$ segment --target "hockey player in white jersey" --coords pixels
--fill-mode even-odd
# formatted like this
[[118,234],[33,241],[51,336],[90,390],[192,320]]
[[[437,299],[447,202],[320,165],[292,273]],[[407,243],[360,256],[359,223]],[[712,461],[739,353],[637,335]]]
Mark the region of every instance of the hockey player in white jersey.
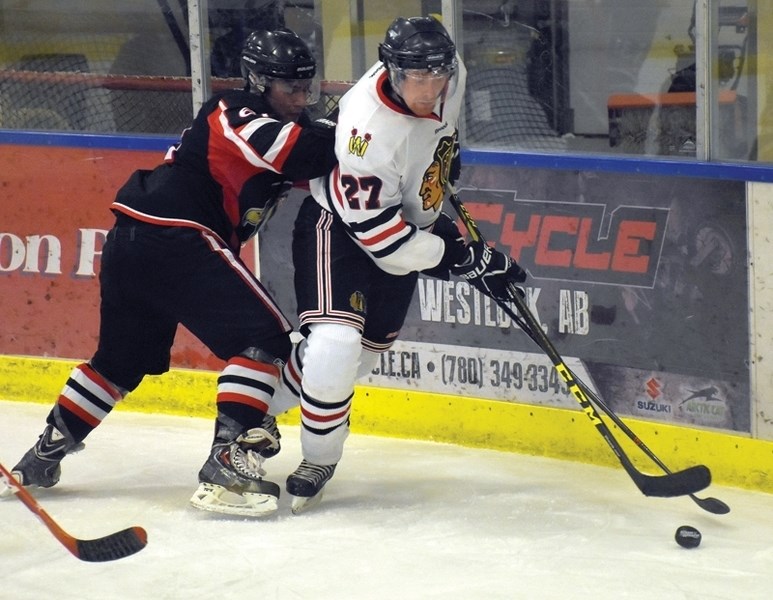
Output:
[[459,166],[458,122],[465,86],[466,71],[443,24],[432,17],[398,18],[391,24],[379,49],[379,60],[341,100],[335,146],[339,163],[328,177],[311,181],[312,195],[304,201],[295,223],[293,257],[299,320],[306,339],[302,358],[297,352],[289,365],[297,381],[287,381],[301,392],[302,464],[287,478],[287,491],[294,496],[294,513],[316,504],[342,456],[349,422],[355,380],[371,371],[379,354],[387,350],[399,336],[420,272],[445,279],[455,273],[488,295],[502,295],[506,281],[522,282],[526,275],[512,259],[481,243],[465,244],[453,219],[441,212],[446,185]]

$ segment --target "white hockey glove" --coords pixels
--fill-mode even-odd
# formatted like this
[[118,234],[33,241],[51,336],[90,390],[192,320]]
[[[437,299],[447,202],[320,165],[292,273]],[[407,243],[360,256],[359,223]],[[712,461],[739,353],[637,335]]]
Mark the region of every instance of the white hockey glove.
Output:
[[512,283],[523,283],[526,279],[526,273],[518,264],[509,257],[480,241],[470,242],[466,249],[467,253],[466,260],[451,267],[451,273],[465,279],[483,293],[496,300],[507,301],[511,299],[508,287]]

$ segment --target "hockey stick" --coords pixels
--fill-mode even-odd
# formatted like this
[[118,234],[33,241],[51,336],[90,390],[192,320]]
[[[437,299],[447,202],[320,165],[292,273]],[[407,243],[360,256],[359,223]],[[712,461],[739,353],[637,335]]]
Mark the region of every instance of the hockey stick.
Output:
[[[667,474],[672,474],[672,472],[668,467],[630,428],[601,398],[590,389],[584,381],[572,373],[573,376],[583,390],[597,407],[601,409],[606,415],[610,417],[617,427],[623,431],[648,457]],[[712,497],[700,498],[690,492],[689,496],[699,507],[708,512],[715,514],[726,514],[730,512],[730,508],[727,504],[720,500]]]
[[[662,461],[616,414],[583,380],[567,367],[571,375],[596,407],[602,410],[644,453],[668,475],[674,473]],[[726,514],[730,512],[730,507],[722,501],[714,497],[700,498],[691,493],[687,495],[701,508],[713,514]],[[531,332],[525,322],[504,302],[495,300],[500,307],[539,347],[539,342]]]
[[[668,467],[598,395],[579,377],[573,371],[567,367],[571,375],[596,407],[602,410],[639,448],[645,454],[669,476],[673,473]],[[722,501],[714,497],[700,498],[691,493],[687,495],[702,509],[714,514],[726,514],[730,512],[730,507]],[[526,324],[506,303],[497,302],[502,310],[506,312],[533,341],[539,346],[539,343]]]
[[[608,416],[640,449],[646,455],[668,475],[674,474],[668,467],[594,391],[570,369],[566,367],[570,375],[592,402]],[[688,496],[702,509],[715,514],[726,514],[730,512],[730,507],[722,501],[714,497],[700,498],[689,492]],[[544,350],[541,340],[534,334],[524,320],[515,313],[510,306],[503,302],[497,302],[500,306],[540,348]],[[455,192],[452,192],[452,204],[456,201],[467,216],[462,218],[469,230],[469,221],[480,236],[479,231]],[[520,297],[516,290],[510,289],[510,295]]]
[[[674,473],[662,461],[600,397],[579,377],[567,367],[568,371],[592,402],[608,416],[640,449],[645,454],[668,475]],[[687,495],[702,509],[714,514],[726,514],[730,512],[730,507],[722,501],[714,497],[700,498],[691,493]],[[500,307],[508,314],[535,343],[539,343],[526,324],[506,303],[497,302]]]
[[[668,497],[692,494],[708,486],[712,480],[709,469],[703,465],[698,465],[676,472],[668,472],[664,475],[647,475],[636,469],[591,402],[585,390],[588,386],[581,386],[572,372],[565,364],[562,358],[536,320],[518,291],[513,284],[510,291],[511,299],[521,316],[517,317],[509,306],[503,301],[495,300],[509,315],[525,325],[524,329],[550,359],[554,367],[584,411],[614,453],[625,470],[643,494],[647,496]],[[474,241],[485,241],[477,225],[453,189],[449,187],[449,200]]]
[[144,548],[147,543],[147,533],[143,528],[136,526],[96,539],[84,540],[75,538],[62,529],[34,498],[4,466],[0,463],[0,472],[6,480],[14,495],[38,517],[60,543],[78,559],[89,562],[103,562],[119,559],[133,554]]

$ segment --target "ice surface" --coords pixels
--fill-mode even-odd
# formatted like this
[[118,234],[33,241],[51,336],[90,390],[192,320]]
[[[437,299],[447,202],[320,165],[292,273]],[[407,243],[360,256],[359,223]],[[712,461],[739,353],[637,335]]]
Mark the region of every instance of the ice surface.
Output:
[[[0,501],[0,598],[11,600],[319,599],[546,599],[761,600],[773,597],[773,495],[713,486],[698,496],[716,496],[731,505],[731,513],[720,517],[706,513],[687,498],[644,498],[622,470],[427,442],[352,435],[321,506],[303,515],[290,515],[290,497],[281,497],[279,514],[267,520],[244,520],[196,511],[187,502],[197,485],[196,474],[208,451],[212,427],[208,420],[116,412],[87,441],[87,449],[64,460],[62,480],[54,489],[34,491],[40,503],[68,533],[81,538],[97,538],[136,524],[148,530],[149,545],[136,555],[111,563],[84,563],[71,556],[24,505],[12,497]],[[10,469],[41,432],[49,406],[0,401],[0,461]],[[300,459],[297,427],[283,427],[283,452],[267,463],[270,477],[281,484]],[[703,533],[703,544],[696,550],[681,549],[674,540],[675,529],[682,524],[694,525]]]

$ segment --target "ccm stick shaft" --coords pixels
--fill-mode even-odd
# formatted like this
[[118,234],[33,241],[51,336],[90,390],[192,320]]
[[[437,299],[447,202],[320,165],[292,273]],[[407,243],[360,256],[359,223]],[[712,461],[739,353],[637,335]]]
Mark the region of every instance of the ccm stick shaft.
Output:
[[34,513],[60,543],[78,559],[89,562],[103,562],[115,560],[129,556],[143,549],[147,543],[147,533],[143,528],[136,526],[96,539],[83,540],[74,537],[62,529],[37,501],[1,463],[0,472],[5,479],[17,498]]
[[[625,470],[643,494],[649,496],[667,497],[690,495],[708,486],[711,481],[710,471],[705,465],[698,465],[676,472],[667,471],[665,475],[655,476],[642,473],[634,466],[595,408],[586,392],[587,386],[581,385],[539,325],[520,294],[511,286],[512,300],[521,316],[519,319],[506,303],[497,301],[509,315],[525,325],[524,329],[550,359],[554,367],[597,430],[609,446]],[[478,227],[454,190],[450,190],[450,201],[473,240],[485,241]]]
[[[639,448],[645,454],[669,476],[673,473],[669,468],[638,436],[584,381],[569,369],[572,376],[594,405],[612,419],[616,426],[624,432]],[[692,493],[687,495],[702,509],[713,514],[726,514],[730,512],[730,508],[725,502],[713,497],[701,498]],[[526,324],[507,303],[497,301],[498,304],[539,347],[539,343]]]
[[[578,377],[574,376],[578,383],[594,404],[610,417],[617,427],[623,431],[649,458],[667,474],[673,474],[669,468],[631,429],[613,410]],[[715,514],[726,514],[730,512],[730,507],[724,502],[714,497],[700,498],[693,493],[687,494],[699,507],[708,512]]]

